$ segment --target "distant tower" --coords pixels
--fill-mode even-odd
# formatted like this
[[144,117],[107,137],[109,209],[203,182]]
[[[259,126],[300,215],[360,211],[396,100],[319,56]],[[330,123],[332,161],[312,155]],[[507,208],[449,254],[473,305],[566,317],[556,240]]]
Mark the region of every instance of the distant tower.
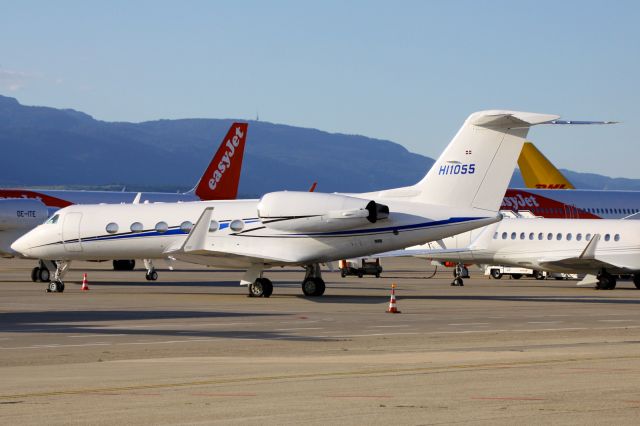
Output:
[[257,110],[256,115],[256,117],[255,121],[259,121],[259,113]]

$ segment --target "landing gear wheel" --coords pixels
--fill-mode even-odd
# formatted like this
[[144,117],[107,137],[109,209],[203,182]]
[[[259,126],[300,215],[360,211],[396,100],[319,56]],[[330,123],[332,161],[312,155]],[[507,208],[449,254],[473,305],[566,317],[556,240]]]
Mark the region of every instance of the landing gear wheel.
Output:
[[147,272],[145,276],[148,281],[156,281],[158,278],[158,274],[154,269],[153,271]]
[[50,278],[50,273],[48,269],[44,268],[37,268],[39,269],[38,278],[40,282],[48,282]]
[[47,290],[47,292],[60,292],[60,293],[64,292],[65,286],[63,282],[61,281],[53,281],[49,283]]
[[344,278],[346,277],[346,274],[344,270],[341,270],[341,277]]
[[615,289],[617,283],[615,277],[612,276],[608,274],[605,274],[598,276],[598,282],[596,286],[596,289],[603,290],[611,290]]
[[495,279],[501,279],[503,274],[497,269],[492,269],[490,273],[491,277]]
[[113,269],[116,271],[131,271],[135,269],[135,260],[113,260]]
[[249,297],[270,297],[273,291],[273,286],[271,281],[265,278],[259,278],[249,285]]
[[34,282],[38,282],[40,278],[39,279],[40,272],[40,268],[36,267],[34,267],[31,272],[31,280]]
[[451,286],[464,286],[463,279],[459,277],[456,277],[451,284]]
[[302,290],[305,296],[312,297],[321,296],[324,294],[326,286],[324,281],[320,278],[307,278],[302,284]]
[[544,273],[541,271],[537,271],[537,270],[533,272],[533,275],[536,280],[544,280],[545,278]]
[[522,274],[511,274],[511,278],[515,280],[517,280],[521,278],[522,276]]
[[640,289],[640,274],[634,274],[633,277],[633,282],[636,288],[639,289]]

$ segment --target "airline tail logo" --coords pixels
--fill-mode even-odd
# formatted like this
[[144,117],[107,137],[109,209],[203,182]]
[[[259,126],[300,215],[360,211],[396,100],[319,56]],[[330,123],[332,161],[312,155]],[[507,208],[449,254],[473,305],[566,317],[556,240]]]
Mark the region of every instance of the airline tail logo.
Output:
[[199,182],[194,193],[202,200],[236,199],[237,194],[248,125],[247,123],[233,123],[219,148]]
[[231,161],[239,145],[242,138],[244,138],[244,133],[239,126],[235,128],[235,135],[231,139],[226,141],[225,148],[227,148],[221,160],[218,164],[217,169],[213,173],[213,175],[209,181],[209,188],[214,192],[216,188],[226,170],[231,166]]

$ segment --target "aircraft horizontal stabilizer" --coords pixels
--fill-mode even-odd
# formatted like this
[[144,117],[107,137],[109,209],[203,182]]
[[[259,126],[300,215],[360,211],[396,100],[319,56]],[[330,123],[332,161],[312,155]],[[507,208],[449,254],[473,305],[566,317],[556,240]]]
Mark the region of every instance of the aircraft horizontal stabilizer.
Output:
[[470,118],[470,124],[482,127],[507,129],[512,128],[524,128],[539,124],[546,123],[561,118],[557,115],[525,112],[491,110],[473,114]]

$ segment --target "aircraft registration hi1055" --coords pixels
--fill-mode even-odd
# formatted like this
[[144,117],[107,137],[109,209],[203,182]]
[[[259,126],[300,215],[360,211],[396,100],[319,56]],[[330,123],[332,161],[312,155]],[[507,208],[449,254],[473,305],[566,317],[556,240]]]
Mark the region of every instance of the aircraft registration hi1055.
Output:
[[[125,205],[93,205],[71,206],[61,210],[46,223],[31,231],[13,244],[11,248],[28,256],[56,260],[58,267],[50,288],[56,290],[63,286],[62,279],[70,261],[119,257],[140,258],[174,258],[205,265],[246,269],[240,283],[248,285],[250,295],[268,297],[273,291],[272,281],[262,276],[265,270],[275,266],[296,265],[306,268],[301,290],[308,296],[320,296],[326,291],[320,268],[321,263],[397,249],[439,239],[502,220],[498,210],[530,126],[554,121],[559,116],[524,112],[491,110],[471,114],[424,178],[413,186],[359,194],[292,192],[271,192],[256,200],[247,200]],[[459,173],[439,173],[442,167],[461,165]],[[464,164],[473,166],[473,173],[461,173]]]

